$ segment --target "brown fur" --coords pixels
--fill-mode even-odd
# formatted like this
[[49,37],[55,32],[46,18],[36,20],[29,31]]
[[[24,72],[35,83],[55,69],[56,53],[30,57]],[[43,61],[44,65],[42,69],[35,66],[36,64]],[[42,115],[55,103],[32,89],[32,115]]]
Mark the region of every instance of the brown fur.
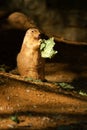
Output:
[[44,60],[41,56],[40,47],[41,42],[39,41],[41,40],[39,36],[40,34],[39,30],[34,28],[33,28],[31,29],[30,29],[27,31],[25,36],[24,39],[21,50],[17,57],[17,64],[18,70],[20,74],[20,75],[31,78],[35,79],[39,79],[44,80]]

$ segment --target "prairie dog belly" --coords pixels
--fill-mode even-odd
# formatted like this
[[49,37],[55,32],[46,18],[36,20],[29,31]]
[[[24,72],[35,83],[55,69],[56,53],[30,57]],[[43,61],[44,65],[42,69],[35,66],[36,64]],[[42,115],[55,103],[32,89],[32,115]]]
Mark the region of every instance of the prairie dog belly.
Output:
[[33,28],[31,29],[30,29],[26,32],[22,46],[21,50],[18,55],[17,58],[17,64],[18,70],[20,74],[20,75],[31,78],[35,79],[39,79],[44,80],[44,76],[45,76],[44,72],[44,68],[45,62],[43,58],[41,57],[40,48],[41,41],[40,36],[39,38],[40,33],[38,29]]

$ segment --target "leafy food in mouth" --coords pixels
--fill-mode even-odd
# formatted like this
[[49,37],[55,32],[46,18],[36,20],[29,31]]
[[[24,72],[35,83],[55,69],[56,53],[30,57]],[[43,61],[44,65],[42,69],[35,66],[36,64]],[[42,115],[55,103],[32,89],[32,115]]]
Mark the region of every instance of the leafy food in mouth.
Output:
[[57,55],[57,51],[55,50],[54,49],[55,44],[54,39],[53,37],[46,40],[44,39],[41,40],[41,44],[40,48],[41,52],[41,57],[46,58],[50,58],[51,59],[56,53]]

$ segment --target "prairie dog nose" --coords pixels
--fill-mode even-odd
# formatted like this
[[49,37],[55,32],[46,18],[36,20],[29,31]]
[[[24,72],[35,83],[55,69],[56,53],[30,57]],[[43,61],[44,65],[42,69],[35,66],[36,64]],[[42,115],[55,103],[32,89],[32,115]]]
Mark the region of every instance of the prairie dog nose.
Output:
[[40,33],[39,36],[40,39],[48,39],[48,36],[43,33]]

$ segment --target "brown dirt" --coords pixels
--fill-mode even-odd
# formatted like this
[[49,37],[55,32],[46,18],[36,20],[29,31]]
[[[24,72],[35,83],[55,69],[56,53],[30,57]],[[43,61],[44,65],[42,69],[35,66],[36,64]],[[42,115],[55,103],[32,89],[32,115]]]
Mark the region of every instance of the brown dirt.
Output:
[[[85,96],[80,96],[75,90],[71,91],[66,90],[62,89],[59,85],[56,85],[52,82],[45,82],[29,81],[29,80],[17,75],[15,75],[8,73],[0,72],[0,122],[0,129],[38,129],[36,130],[43,129],[56,129],[60,127],[64,126],[64,128],[69,125],[74,129],[78,128],[87,129],[86,118],[87,120],[87,97]],[[75,79],[74,74],[67,73],[66,72],[64,76],[64,72],[62,71],[60,75],[57,72],[57,67],[61,66],[60,67],[60,72],[62,68],[63,69],[64,65],[56,63],[50,63],[46,64],[46,79],[55,81],[57,81],[57,79],[64,81],[68,81],[66,80],[69,76],[71,78],[70,81],[74,76]],[[13,121],[12,118],[17,114],[18,122]]]

